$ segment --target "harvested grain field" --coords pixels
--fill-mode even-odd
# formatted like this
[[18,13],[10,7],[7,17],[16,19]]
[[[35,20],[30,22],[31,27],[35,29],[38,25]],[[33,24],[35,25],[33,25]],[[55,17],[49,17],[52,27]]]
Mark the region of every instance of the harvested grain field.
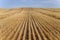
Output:
[[52,9],[48,8],[17,8],[13,9],[7,9],[9,10],[4,9],[2,10],[1,8],[0,12],[1,10],[0,15],[0,40],[60,40],[60,9],[54,9],[50,8]]

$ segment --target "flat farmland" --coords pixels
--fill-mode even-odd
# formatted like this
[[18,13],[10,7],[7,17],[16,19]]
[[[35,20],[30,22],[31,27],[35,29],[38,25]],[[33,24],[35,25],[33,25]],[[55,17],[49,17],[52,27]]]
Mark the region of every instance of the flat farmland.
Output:
[[60,9],[58,8],[15,8],[11,9],[0,9],[0,40],[60,40]]

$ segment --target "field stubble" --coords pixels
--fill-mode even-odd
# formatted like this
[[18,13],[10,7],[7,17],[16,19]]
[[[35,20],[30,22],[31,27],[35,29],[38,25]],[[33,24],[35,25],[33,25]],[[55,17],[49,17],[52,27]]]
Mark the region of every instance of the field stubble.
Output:
[[0,12],[0,40],[60,40],[60,9],[53,9],[39,8],[19,8],[15,9],[11,9]]

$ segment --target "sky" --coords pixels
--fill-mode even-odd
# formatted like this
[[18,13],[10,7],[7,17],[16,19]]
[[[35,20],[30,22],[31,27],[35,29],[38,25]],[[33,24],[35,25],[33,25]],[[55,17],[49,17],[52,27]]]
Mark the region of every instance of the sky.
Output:
[[22,7],[26,7],[39,8],[60,8],[60,0],[0,0],[0,8],[13,8]]

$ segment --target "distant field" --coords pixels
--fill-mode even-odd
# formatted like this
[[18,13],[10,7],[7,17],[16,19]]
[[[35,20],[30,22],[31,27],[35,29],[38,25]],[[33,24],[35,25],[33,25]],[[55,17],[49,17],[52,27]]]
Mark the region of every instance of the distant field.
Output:
[[15,8],[13,9],[0,9],[0,40],[60,40],[60,8]]

